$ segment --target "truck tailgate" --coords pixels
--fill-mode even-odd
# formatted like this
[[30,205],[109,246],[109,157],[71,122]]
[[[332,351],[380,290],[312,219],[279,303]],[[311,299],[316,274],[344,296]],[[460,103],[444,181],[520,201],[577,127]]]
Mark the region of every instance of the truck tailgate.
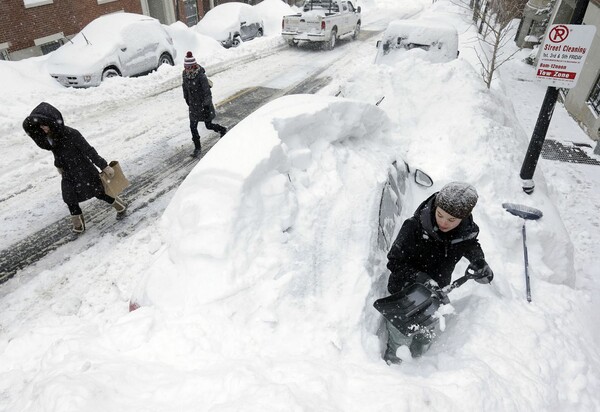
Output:
[[285,16],[284,19],[284,30],[287,32],[296,32],[299,30],[299,26],[300,18],[299,16]]

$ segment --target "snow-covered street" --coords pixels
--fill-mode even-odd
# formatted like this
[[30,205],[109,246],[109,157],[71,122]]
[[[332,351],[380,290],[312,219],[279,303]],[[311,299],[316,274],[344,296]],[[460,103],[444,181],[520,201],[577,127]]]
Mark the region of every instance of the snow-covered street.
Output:
[[[362,0],[364,20],[360,39],[340,41],[334,50],[288,47],[278,33],[283,6],[278,0],[261,2],[272,32],[228,51],[178,23],[168,27],[179,53],[176,63],[143,77],[111,79],[95,89],[64,89],[47,74],[44,57],[0,64],[2,119],[0,123],[0,250],[7,250],[51,227],[63,241],[0,285],[0,412],[141,411],[582,411],[600,411],[600,297],[600,166],[539,159],[533,195],[522,193],[519,170],[546,88],[533,80],[534,67],[522,62],[530,51],[520,50],[488,90],[481,78],[474,48],[481,47],[467,10],[447,1]],[[376,243],[380,195],[393,161],[423,170],[433,178],[434,186],[426,189],[408,181],[397,226],[429,195],[451,180],[470,182],[480,195],[473,217],[481,229],[479,240],[496,277],[490,286],[469,282],[450,294],[451,306],[444,318],[444,331],[424,358],[412,359],[406,349],[401,366],[388,366],[382,359],[381,318],[372,301],[387,294],[386,252]],[[68,211],[60,196],[60,180],[50,153],[39,149],[23,131],[22,121],[41,100],[59,107],[68,126],[77,128],[106,160],[118,160],[132,182],[129,217],[120,221],[97,199],[82,205],[91,222],[82,236],[60,234],[68,228]],[[375,44],[390,19],[420,16],[441,18],[458,28],[460,57],[448,63],[432,63],[412,54],[390,66],[374,64]],[[212,80],[217,119],[233,129],[221,139],[200,126],[204,157],[197,161],[188,156],[192,149],[187,110],[180,85],[183,55],[191,49]],[[521,229],[522,221],[501,208],[503,201],[524,204],[543,210],[543,219],[526,223],[533,302],[526,302]],[[593,142],[558,103],[546,138],[565,143],[582,143],[591,158]],[[453,276],[460,277],[468,264],[462,260]],[[130,298],[142,307],[129,313]]]

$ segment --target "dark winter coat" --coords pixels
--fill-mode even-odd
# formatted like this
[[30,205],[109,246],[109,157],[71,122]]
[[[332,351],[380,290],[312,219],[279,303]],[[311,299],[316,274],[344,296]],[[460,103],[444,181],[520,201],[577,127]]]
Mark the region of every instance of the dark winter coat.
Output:
[[[78,203],[105,193],[101,181],[97,167],[101,170],[107,167],[107,163],[83,137],[76,129],[65,126],[60,111],[46,102],[41,102],[24,121],[23,126],[24,130],[40,148],[51,151],[54,156],[54,165],[62,170],[62,180],[61,184],[63,200],[68,204]],[[45,125],[50,127],[50,131],[47,135],[39,126]]]
[[471,215],[461,221],[457,227],[445,233],[438,230],[435,219],[435,193],[423,202],[416,210],[414,216],[404,222],[388,254],[388,268],[391,272],[388,284],[388,291],[393,294],[401,290],[405,284],[414,282],[417,272],[425,272],[442,287],[451,283],[451,276],[457,262],[464,256],[471,262],[485,257],[477,238],[479,230]]
[[189,108],[189,115],[191,120],[203,122],[212,121],[215,117],[215,109],[213,105],[210,87],[204,68],[198,66],[198,69],[193,71],[183,71],[182,78],[182,85],[184,98]]

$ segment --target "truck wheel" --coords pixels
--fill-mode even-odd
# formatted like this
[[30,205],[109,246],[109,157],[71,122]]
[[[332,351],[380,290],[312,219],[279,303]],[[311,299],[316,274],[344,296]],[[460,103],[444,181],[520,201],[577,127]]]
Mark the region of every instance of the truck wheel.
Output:
[[241,37],[238,35],[234,37],[232,41],[232,47],[236,48],[237,47],[242,43]]
[[359,21],[356,25],[354,32],[352,36],[353,40],[356,40],[358,37],[360,32],[361,26],[360,22]]
[[333,50],[336,44],[337,36],[337,29],[335,28],[333,28],[331,32],[331,36],[329,41],[327,44],[327,49],[329,50]]
[[299,43],[298,41],[293,40],[289,40],[288,43],[289,46],[293,47],[297,47]]

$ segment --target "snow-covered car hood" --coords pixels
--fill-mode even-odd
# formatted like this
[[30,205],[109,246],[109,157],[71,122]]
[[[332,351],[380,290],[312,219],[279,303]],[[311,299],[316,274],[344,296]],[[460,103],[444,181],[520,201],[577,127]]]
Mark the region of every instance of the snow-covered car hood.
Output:
[[116,59],[116,55],[117,49],[106,44],[94,45],[90,45],[86,43],[67,43],[51,54],[47,61],[47,67],[50,74],[67,74],[78,75],[89,74],[102,71],[106,65]]

